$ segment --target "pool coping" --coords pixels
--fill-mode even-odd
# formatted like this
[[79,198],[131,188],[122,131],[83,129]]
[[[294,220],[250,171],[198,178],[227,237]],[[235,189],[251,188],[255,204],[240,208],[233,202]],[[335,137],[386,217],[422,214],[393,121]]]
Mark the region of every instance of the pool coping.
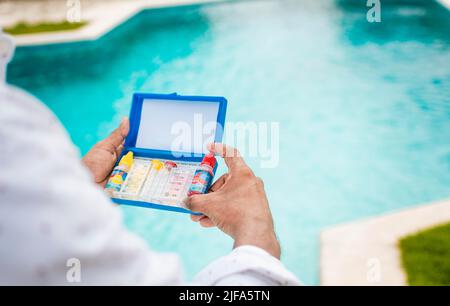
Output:
[[[76,30],[61,31],[50,33],[43,33],[29,34],[14,36],[14,39],[17,46],[31,46],[53,44],[74,42],[81,41],[90,41],[97,40],[137,14],[143,10],[169,7],[173,7],[200,4],[225,2],[229,0],[141,0],[130,2],[111,2],[108,7],[93,19],[88,20],[88,24]],[[444,7],[450,10],[450,0],[435,0]]]
[[124,2],[114,2],[109,5],[107,9],[98,12],[94,19],[88,20],[88,24],[76,30],[62,31],[47,33],[42,33],[19,35],[13,37],[17,47],[44,45],[84,41],[93,41],[98,39],[110,32],[120,25],[144,10],[171,7],[223,2],[228,0],[140,0],[142,1]]
[[450,0],[437,0],[437,2],[441,4],[445,7],[450,10]]
[[364,286],[383,285],[407,285],[407,279],[402,266],[398,241],[403,237],[431,227],[450,222],[450,198],[383,215],[336,226],[322,231],[320,239],[320,284],[325,286],[332,285],[360,285]]

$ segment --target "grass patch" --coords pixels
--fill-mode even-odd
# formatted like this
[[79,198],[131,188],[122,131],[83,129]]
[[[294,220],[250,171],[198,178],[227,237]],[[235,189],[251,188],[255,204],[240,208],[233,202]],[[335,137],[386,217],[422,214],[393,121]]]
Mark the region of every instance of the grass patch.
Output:
[[407,274],[408,284],[414,286],[446,286],[450,285],[450,223],[445,225],[440,226],[427,230],[418,233],[401,239],[399,244],[403,266]]
[[10,27],[5,28],[4,31],[12,35],[18,35],[39,33],[63,31],[79,29],[87,24],[87,22],[71,23],[67,21],[59,22],[53,23],[47,22],[36,24],[31,24],[22,22]]

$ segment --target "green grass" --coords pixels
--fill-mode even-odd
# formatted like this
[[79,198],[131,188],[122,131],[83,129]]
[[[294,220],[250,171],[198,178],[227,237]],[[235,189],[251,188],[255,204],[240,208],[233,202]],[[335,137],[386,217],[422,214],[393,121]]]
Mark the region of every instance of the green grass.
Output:
[[51,32],[73,30],[78,29],[86,25],[88,23],[86,22],[72,23],[65,21],[61,22],[53,23],[46,22],[44,23],[34,24],[24,23],[22,22],[10,27],[5,28],[4,31],[12,35],[18,35],[40,33],[47,32]]
[[423,286],[450,285],[450,223],[445,225],[440,226],[427,230],[418,233],[401,239],[399,244],[400,246],[403,266],[407,274],[408,284],[414,286]]

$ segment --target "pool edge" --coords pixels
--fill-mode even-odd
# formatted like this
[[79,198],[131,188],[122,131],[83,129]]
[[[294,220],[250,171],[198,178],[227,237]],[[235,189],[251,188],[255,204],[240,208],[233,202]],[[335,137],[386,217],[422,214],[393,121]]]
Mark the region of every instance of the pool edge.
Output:
[[400,251],[397,245],[399,240],[403,237],[425,229],[449,222],[450,218],[450,199],[445,199],[392,213],[340,225],[323,230],[320,235],[319,276],[320,285],[362,285],[366,286],[381,285],[396,285],[401,286],[406,285],[406,276],[403,270],[400,257]]
[[24,35],[14,36],[16,46],[21,47],[47,45],[87,41],[94,41],[99,39],[144,10],[194,5],[218,3],[228,1],[226,0],[176,0],[148,1],[144,0],[140,2],[128,2],[108,6],[108,10],[102,10],[103,12],[95,17],[95,20],[89,20],[87,25],[76,30],[46,33],[28,34]]

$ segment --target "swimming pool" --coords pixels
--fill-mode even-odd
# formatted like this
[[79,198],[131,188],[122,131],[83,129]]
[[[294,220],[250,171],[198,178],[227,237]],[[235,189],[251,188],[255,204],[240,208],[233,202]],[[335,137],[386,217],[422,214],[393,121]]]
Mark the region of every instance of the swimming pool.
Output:
[[[228,121],[280,122],[280,166],[274,169],[262,169],[257,159],[249,159],[249,163],[265,181],[283,251],[283,262],[307,284],[318,283],[319,231],[325,227],[450,196],[450,14],[432,1],[383,1],[381,23],[371,24],[366,21],[365,1],[295,0],[275,1],[249,1],[153,10],[141,13],[98,41],[37,47],[19,48],[9,71],[9,81],[28,90],[40,98],[56,113],[68,130],[73,140],[83,153],[110,131],[129,110],[132,93],[136,91],[225,96],[229,99]],[[207,263],[230,250],[233,242],[218,231],[201,229],[184,215],[130,207],[123,207],[127,227],[146,239],[155,250],[179,252],[184,262],[188,279]]]

